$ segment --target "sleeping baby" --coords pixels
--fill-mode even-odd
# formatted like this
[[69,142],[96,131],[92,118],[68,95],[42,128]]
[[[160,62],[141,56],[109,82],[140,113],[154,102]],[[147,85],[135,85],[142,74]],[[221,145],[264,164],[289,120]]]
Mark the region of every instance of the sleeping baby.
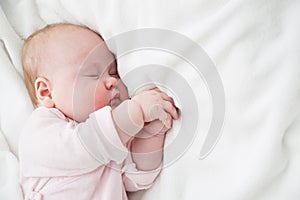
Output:
[[52,24],[34,33],[25,41],[22,51],[22,61],[25,83],[30,97],[35,108],[27,122],[21,134],[19,146],[20,166],[21,170],[20,182],[25,200],[101,200],[110,200],[127,199],[126,191],[134,191],[147,189],[151,186],[161,170],[162,156],[165,134],[171,127],[173,119],[178,119],[178,114],[172,98],[156,88],[149,89],[138,93],[130,99],[126,87],[120,79],[118,73],[114,55],[109,51],[102,38],[95,32],[83,26],[68,24]]

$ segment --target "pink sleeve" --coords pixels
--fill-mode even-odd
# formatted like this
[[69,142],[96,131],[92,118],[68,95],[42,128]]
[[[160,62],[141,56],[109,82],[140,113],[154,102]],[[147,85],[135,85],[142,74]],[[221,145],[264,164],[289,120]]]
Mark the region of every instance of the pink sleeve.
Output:
[[147,171],[134,171],[128,172],[123,175],[123,180],[125,187],[126,191],[131,192],[133,192],[141,190],[149,189],[153,184],[158,175],[159,175],[160,171],[158,168],[157,170]]
[[111,160],[118,162],[123,161],[127,155],[126,147],[122,145],[121,141],[118,141],[118,136],[115,129],[114,129],[109,106],[97,111],[90,115],[86,122],[78,124],[68,119],[60,112],[56,109],[51,109],[40,107],[35,110],[31,116],[21,135],[19,148],[20,162],[23,175],[28,177],[41,176],[47,177],[56,176],[68,176],[77,175],[91,171],[102,165],[107,163]]
[[125,164],[125,165],[122,170],[123,172],[123,180],[126,191],[131,192],[148,189],[152,186],[156,178],[157,178],[161,171],[161,165],[156,169],[150,171],[146,171],[138,170],[131,157],[130,153],[126,159]]
[[111,107],[107,106],[102,108],[94,113],[94,114],[90,116],[90,120],[85,123],[81,123],[78,127],[78,135],[80,140],[84,147],[90,154],[97,161],[102,164],[106,164],[112,161],[117,162],[115,163],[121,164],[126,158],[128,154],[128,151],[121,141],[117,132],[114,125],[111,113]]

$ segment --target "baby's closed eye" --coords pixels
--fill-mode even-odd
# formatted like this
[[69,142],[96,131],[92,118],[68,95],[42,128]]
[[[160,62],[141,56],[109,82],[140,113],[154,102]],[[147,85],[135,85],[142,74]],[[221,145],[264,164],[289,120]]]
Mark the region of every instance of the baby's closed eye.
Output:
[[98,74],[84,74],[83,77],[88,78],[95,79],[99,79],[100,75]]

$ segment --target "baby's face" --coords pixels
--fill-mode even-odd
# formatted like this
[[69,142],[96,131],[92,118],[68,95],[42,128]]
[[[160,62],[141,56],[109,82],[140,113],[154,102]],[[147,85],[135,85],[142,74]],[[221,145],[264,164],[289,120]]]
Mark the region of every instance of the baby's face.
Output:
[[76,31],[64,33],[60,33],[56,38],[56,41],[51,43],[50,53],[47,57],[56,59],[49,60],[52,66],[48,66],[47,69],[53,69],[48,72],[52,90],[51,92],[55,107],[62,111],[67,116],[79,122],[85,121],[89,114],[103,107],[108,105],[113,108],[120,104],[122,101],[128,98],[127,88],[119,78],[117,67],[114,56],[109,50],[101,38],[90,30],[80,29]]

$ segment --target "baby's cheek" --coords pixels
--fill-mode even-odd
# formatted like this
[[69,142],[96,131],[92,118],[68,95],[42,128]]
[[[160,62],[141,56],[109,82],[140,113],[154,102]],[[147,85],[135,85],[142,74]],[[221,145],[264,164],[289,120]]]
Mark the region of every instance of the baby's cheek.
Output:
[[102,97],[98,95],[94,96],[96,97],[94,103],[94,111],[95,111],[99,109],[104,107],[105,106],[109,106],[110,104],[109,100],[106,100],[106,98],[102,96]]
[[77,81],[76,87],[74,88],[73,93],[73,105],[72,103],[73,108],[74,118],[78,121],[84,121],[88,118],[89,114],[93,112],[94,110],[94,92],[96,87],[95,84],[90,83],[86,81]]
[[94,109],[97,110],[105,106],[111,105],[110,104],[111,95],[110,93],[106,88],[101,85],[98,85],[94,94]]

